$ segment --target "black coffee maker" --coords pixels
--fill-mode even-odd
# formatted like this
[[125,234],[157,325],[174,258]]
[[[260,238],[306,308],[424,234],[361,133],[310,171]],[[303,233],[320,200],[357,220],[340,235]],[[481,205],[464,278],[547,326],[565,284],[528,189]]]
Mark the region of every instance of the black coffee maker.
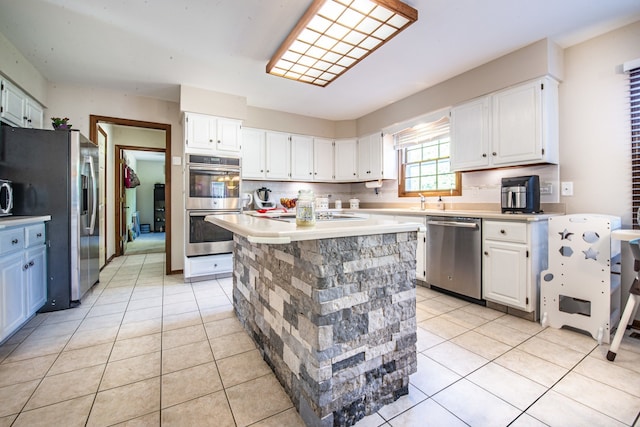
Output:
[[540,184],[538,175],[502,178],[501,199],[501,203],[502,213],[540,213]]

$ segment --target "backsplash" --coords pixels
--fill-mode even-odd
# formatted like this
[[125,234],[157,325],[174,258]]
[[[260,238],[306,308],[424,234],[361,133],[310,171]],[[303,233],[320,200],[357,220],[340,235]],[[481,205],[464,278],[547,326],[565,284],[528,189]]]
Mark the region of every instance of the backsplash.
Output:
[[[540,175],[541,189],[551,187],[551,194],[541,194],[541,204],[559,204],[560,196],[559,165],[540,165],[533,166],[501,169],[473,172],[463,172],[462,177],[462,196],[442,197],[447,209],[454,206],[470,209],[469,205],[480,205],[479,209],[499,208],[500,204],[501,178],[506,177],[529,175]],[[419,202],[419,198],[398,198],[397,193],[397,180],[383,180],[381,189],[366,188],[365,183],[318,183],[257,181],[243,180],[243,192],[251,192],[263,186],[271,190],[272,199],[278,203],[281,197],[296,198],[299,189],[306,188],[312,189],[317,197],[328,197],[332,208],[335,200],[342,200],[343,207],[347,207],[349,198],[358,198],[362,208],[375,203],[376,207],[387,204],[394,207],[412,206]],[[435,204],[437,197],[427,197],[427,204]]]

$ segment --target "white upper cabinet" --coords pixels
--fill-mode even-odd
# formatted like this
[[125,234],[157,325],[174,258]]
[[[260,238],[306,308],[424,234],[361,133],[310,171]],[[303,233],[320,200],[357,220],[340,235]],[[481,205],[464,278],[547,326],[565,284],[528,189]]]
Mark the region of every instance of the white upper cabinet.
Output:
[[397,179],[397,174],[396,153],[393,147],[393,139],[391,135],[384,136],[380,133],[375,133],[358,139],[358,161],[357,178],[360,180],[393,179]]
[[357,181],[358,150],[357,139],[342,139],[336,141],[335,146],[334,158],[335,160],[335,180],[340,181]]
[[551,78],[546,77],[500,91],[479,99],[452,108],[452,144],[451,161],[452,169],[457,171],[541,163],[558,163],[558,83]]
[[313,180],[314,164],[314,138],[309,136],[297,135],[291,135],[291,180],[306,181]]
[[266,135],[265,131],[259,129],[243,128],[242,157],[242,177],[245,179],[264,179],[266,174]]
[[42,106],[23,92],[17,87],[7,80],[2,80],[0,83],[1,92],[0,119],[14,126],[43,129],[44,115]]
[[323,138],[314,138],[314,180],[319,181],[332,181],[334,174],[334,140]]
[[214,154],[217,152],[239,152],[241,147],[241,121],[232,119],[222,118],[202,114],[192,113],[185,113],[185,127],[186,131],[185,146],[185,152],[189,152],[203,154]]
[[4,120],[9,122],[14,125],[22,127],[23,125],[25,115],[25,95],[15,86],[4,79],[1,83],[2,102],[0,116]]
[[241,128],[242,130],[241,121],[232,119],[218,118],[216,128],[217,130],[216,149],[222,151],[239,152],[241,149],[242,135]]
[[44,123],[44,111],[42,107],[34,101],[27,97],[25,104],[25,114],[26,120],[25,127],[37,129],[43,129]]
[[277,132],[266,132],[266,169],[265,178],[275,180],[289,180],[291,175],[291,139],[289,134]]
[[490,152],[490,97],[484,97],[458,106],[451,109],[451,165],[454,170],[463,170],[484,168],[489,166]]

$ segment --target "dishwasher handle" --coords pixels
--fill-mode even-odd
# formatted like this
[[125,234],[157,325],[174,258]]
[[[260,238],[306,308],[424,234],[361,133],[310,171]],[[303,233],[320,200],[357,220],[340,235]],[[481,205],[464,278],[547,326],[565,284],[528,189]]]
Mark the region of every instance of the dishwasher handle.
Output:
[[473,222],[450,221],[427,220],[426,225],[435,225],[451,227],[468,228],[477,229],[479,228],[477,223]]

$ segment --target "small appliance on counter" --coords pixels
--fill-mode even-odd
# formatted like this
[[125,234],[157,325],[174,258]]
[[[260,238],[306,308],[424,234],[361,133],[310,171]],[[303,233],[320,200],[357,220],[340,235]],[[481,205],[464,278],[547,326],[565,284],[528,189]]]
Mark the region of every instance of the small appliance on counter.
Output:
[[265,187],[261,187],[254,192],[253,202],[257,210],[258,209],[262,209],[275,208],[277,203],[271,200],[271,190]]
[[538,175],[529,175],[531,176],[509,177],[502,178],[501,197],[501,205],[502,213],[540,213],[540,184]]
[[13,203],[13,191],[12,182],[4,179],[0,179],[0,217],[12,215]]

